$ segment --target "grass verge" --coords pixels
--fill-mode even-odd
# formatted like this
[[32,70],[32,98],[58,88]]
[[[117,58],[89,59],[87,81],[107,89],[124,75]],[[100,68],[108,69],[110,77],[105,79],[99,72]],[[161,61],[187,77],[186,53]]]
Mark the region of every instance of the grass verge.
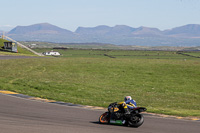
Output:
[[193,116],[200,117],[200,92],[199,88],[200,80],[200,61],[196,59],[194,60],[172,59],[174,60],[166,59],[148,59],[124,58],[80,57],[76,57],[62,58],[49,58],[25,59],[3,60],[0,61],[0,88],[2,89],[14,91],[20,93],[38,97],[79,104],[106,107],[112,102],[123,100],[124,96],[130,95],[137,101],[138,106],[146,106],[149,112],[150,112],[182,116]]

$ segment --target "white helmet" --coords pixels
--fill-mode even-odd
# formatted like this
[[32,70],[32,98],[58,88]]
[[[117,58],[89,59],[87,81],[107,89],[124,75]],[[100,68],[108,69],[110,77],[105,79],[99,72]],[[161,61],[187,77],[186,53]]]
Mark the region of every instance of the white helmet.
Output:
[[127,100],[132,100],[131,96],[126,96],[124,99],[125,103]]

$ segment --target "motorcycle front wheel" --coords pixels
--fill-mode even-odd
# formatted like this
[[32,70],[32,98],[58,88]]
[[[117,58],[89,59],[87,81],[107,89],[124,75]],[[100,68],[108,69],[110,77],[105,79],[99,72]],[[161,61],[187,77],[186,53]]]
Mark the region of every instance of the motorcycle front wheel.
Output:
[[106,112],[102,114],[99,118],[99,122],[105,124],[105,123],[109,123],[109,118],[110,120],[108,112]]
[[142,125],[144,121],[144,118],[142,114],[138,114],[131,116],[131,117],[128,122],[128,125],[132,127],[136,127],[136,128]]

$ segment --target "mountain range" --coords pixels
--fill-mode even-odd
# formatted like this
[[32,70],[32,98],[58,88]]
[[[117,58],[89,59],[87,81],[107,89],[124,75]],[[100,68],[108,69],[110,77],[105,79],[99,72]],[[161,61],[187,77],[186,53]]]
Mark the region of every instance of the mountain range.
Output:
[[113,27],[102,25],[94,27],[78,27],[75,32],[65,29],[59,27],[48,23],[39,23],[41,24],[36,24],[28,26],[18,26],[11,30],[6,35],[18,41],[43,41],[47,42],[66,43],[103,43],[121,45],[127,45],[150,46],[200,46],[200,24],[190,24],[182,26],[167,30],[162,31],[157,28],[143,27],[143,26],[136,28],[124,25],[117,25]]

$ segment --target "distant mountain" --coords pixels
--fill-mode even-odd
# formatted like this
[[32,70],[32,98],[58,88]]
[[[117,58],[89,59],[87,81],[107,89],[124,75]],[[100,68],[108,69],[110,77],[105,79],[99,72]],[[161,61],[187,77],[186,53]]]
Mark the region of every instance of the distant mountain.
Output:
[[[36,24],[28,26],[18,26],[13,29],[9,32],[8,31],[7,35],[19,41],[43,41],[58,42],[73,41],[75,36],[74,33],[68,30],[64,29],[61,28],[48,23],[39,23],[41,24]],[[66,37],[67,35],[67,39]]]
[[27,26],[18,26],[10,31],[10,32],[7,33],[9,34],[74,34],[71,31],[57,27],[57,26],[52,25],[48,23],[40,23],[42,24],[38,24]]
[[106,43],[120,45],[128,45],[151,46],[200,46],[200,25],[196,24],[190,24],[183,26],[178,27],[168,30],[162,31],[156,28],[144,27],[134,28],[129,26],[123,25],[117,25],[113,27],[105,26],[107,25],[102,25],[94,27],[78,27],[76,31],[74,32],[52,25],[48,23],[43,23],[39,24],[36,24],[28,26],[18,26],[13,29],[7,33],[8,36],[19,41],[45,41],[49,42],[68,43]]
[[159,29],[153,28],[144,27],[134,28],[124,25],[117,25],[113,27],[105,26],[101,25],[103,26],[99,26],[92,28],[93,27],[89,28],[79,27],[75,32],[75,33],[85,35],[110,35],[114,36],[112,35],[120,36],[124,35],[129,36],[133,36],[131,35],[137,36],[142,35],[140,36],[148,35],[152,36],[153,35],[160,35],[162,33]]
[[133,28],[129,26],[123,25],[118,25],[114,26],[110,32],[112,34],[126,35],[128,35],[132,33],[137,30],[137,28]]
[[137,28],[135,32],[132,33],[133,35],[138,36],[149,37],[158,36],[162,36],[163,34],[161,33],[163,32],[156,28],[141,27],[140,27],[138,28]]
[[198,24],[189,24],[184,26],[173,28],[174,29],[164,31],[164,34],[167,35],[173,36],[176,37],[200,37],[200,25]]
[[96,35],[103,35],[110,31],[111,27],[102,25],[101,26],[93,27],[95,28],[91,27],[93,28],[78,27],[76,31],[75,32],[75,33],[85,35],[91,34]]

